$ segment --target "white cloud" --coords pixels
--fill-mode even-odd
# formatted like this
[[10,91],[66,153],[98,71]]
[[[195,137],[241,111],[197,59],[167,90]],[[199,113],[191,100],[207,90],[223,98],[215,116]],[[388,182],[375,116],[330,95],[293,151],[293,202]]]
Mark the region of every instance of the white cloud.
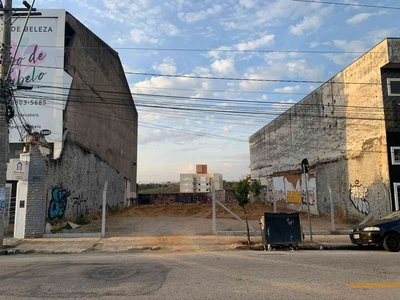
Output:
[[214,59],[218,59],[222,56],[226,56],[233,57],[239,55],[243,56],[243,53],[224,52],[223,50],[238,50],[242,51],[249,50],[255,50],[266,46],[273,45],[275,41],[275,34],[262,34],[259,38],[255,39],[250,39],[231,46],[221,46],[212,50],[218,50],[216,51],[209,51],[208,54],[209,57],[213,57]]
[[246,8],[248,9],[254,7],[256,3],[255,2],[257,1],[249,0],[239,0],[239,2],[241,6]]
[[242,51],[245,50],[254,50],[264,46],[270,45],[274,43],[275,35],[271,34],[269,35],[265,35],[258,39],[254,40],[248,40],[250,41],[240,43],[234,46],[237,49]]
[[294,86],[289,86],[281,88],[278,88],[274,89],[274,92],[279,93],[277,92],[282,93],[293,93],[298,91],[302,88],[298,85]]
[[161,74],[175,74],[177,70],[174,59],[170,57],[166,57],[165,59],[164,57],[163,63],[156,65],[158,64],[153,65],[153,69],[157,71],[161,72]]
[[289,29],[289,33],[294,34],[292,35],[302,36],[307,33],[316,31],[317,30],[321,27],[324,22],[329,16],[332,11],[332,7],[328,7],[324,9],[320,9],[317,14],[314,12],[310,14],[305,16],[301,22],[295,25],[291,25]]
[[161,31],[168,36],[178,36],[180,34],[180,30],[174,25],[168,22],[167,22],[159,25],[160,32]]
[[[318,11],[320,14],[320,4],[311,5],[303,3],[296,3],[286,0],[271,0],[269,1],[259,1],[258,6],[256,2],[251,9],[242,9],[246,6],[241,5],[237,5],[235,11],[225,18],[221,18],[220,22],[225,30],[253,30],[257,27],[265,30],[266,27],[281,26],[284,21],[289,20],[291,21],[296,20],[311,12]],[[250,1],[246,1],[250,6]]]
[[196,12],[187,12],[189,13],[179,12],[178,14],[178,18],[183,21],[187,23],[194,23],[205,19],[222,11],[222,7],[218,4],[215,4],[215,5],[205,10],[201,10]]
[[143,31],[139,29],[133,29],[130,31],[131,39],[136,43],[146,43],[157,44],[161,41],[158,39],[150,37]]
[[228,125],[230,126],[227,125],[225,126],[223,126],[222,129],[224,132],[230,132],[232,130],[233,126]]
[[[293,78],[297,79],[314,80],[321,80],[323,76],[323,71],[324,69],[322,65],[312,66],[309,65],[306,60],[303,59],[286,62],[277,62],[274,64],[267,66],[254,67],[248,68],[246,73],[244,75],[245,78],[263,79],[274,79]],[[241,81],[239,84],[239,88],[248,91],[255,91],[270,87],[273,83],[266,81]]]
[[355,25],[360,23],[366,20],[370,17],[374,15],[370,13],[361,13],[356,15],[351,18],[347,19],[347,21],[346,21],[348,24]]
[[212,63],[211,66],[212,70],[213,70],[218,73],[224,75],[226,75],[234,73],[235,71],[234,61],[231,59],[225,59],[223,60],[218,60]]
[[290,100],[284,101],[280,101],[280,103],[273,104],[272,106],[280,109],[285,110],[289,109],[292,105],[293,104],[295,104],[295,101],[291,99]]
[[314,16],[306,16],[303,20],[303,21],[295,25],[290,26],[290,28],[289,32],[294,35],[301,36],[306,32],[304,31],[312,30],[318,28],[322,25],[323,21],[321,17],[317,15],[312,15]]
[[321,44],[319,42],[315,41],[314,41],[310,43],[310,48],[315,48],[319,46]]
[[367,51],[380,42],[385,38],[389,37],[395,29],[381,29],[369,31],[363,38],[354,40],[334,40],[328,43],[334,46],[347,52],[357,52],[355,53],[333,54],[325,54],[325,56],[332,60],[335,64],[342,65],[346,65],[350,63]]

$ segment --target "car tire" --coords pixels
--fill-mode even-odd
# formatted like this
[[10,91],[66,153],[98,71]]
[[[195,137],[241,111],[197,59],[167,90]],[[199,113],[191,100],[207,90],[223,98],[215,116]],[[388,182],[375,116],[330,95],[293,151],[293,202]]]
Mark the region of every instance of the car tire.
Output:
[[399,235],[394,233],[389,233],[384,239],[383,243],[383,247],[388,251],[392,252],[396,252],[400,251],[400,237]]

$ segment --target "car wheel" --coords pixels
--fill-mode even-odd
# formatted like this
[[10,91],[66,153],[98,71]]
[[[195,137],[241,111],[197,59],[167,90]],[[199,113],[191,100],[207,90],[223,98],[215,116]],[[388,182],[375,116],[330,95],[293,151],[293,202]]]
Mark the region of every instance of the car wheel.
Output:
[[384,238],[383,245],[386,250],[392,252],[396,252],[400,251],[400,238],[398,234],[390,233],[392,234],[389,234]]

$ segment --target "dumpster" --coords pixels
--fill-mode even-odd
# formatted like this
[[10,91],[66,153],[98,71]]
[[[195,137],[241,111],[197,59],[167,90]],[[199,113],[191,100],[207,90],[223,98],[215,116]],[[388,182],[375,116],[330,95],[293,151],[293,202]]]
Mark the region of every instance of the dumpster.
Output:
[[264,213],[264,215],[260,221],[263,242],[265,246],[269,249],[273,245],[296,245],[303,242],[303,235],[300,223],[300,217],[299,213]]

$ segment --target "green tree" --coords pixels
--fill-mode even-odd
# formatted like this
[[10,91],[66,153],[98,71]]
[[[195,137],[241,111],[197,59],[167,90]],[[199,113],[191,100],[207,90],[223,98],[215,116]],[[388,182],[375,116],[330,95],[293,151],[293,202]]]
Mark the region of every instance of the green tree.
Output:
[[238,202],[239,206],[242,207],[245,217],[246,226],[247,230],[247,238],[248,246],[251,247],[250,233],[248,221],[248,217],[246,209],[246,205],[250,202],[250,196],[256,197],[260,194],[261,190],[261,186],[258,180],[243,179],[238,182],[234,183],[233,188],[233,194]]

